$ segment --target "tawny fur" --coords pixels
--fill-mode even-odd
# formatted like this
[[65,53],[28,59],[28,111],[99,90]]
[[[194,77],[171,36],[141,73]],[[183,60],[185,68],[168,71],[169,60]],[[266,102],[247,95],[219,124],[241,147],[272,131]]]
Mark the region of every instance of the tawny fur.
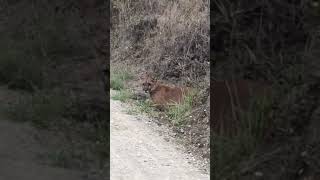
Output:
[[247,111],[250,103],[253,97],[264,97],[269,98],[271,90],[270,86],[265,84],[251,81],[247,80],[235,80],[233,81],[230,80],[226,81],[217,81],[213,82],[212,87],[213,95],[212,100],[213,104],[211,104],[213,111],[213,122],[214,133],[219,135],[230,136],[236,134],[239,125],[240,111]]
[[163,108],[169,105],[180,103],[182,102],[185,96],[189,93],[190,89],[187,87],[183,87],[173,86],[167,85],[156,80],[153,76],[148,73],[144,73],[141,79],[142,81],[143,90],[151,95],[150,96],[150,97],[154,105],[159,108]]

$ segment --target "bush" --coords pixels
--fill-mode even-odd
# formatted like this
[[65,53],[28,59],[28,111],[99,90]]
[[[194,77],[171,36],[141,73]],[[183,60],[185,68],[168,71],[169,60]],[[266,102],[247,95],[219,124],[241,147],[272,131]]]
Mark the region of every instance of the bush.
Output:
[[[140,70],[149,70],[155,73],[155,75],[162,79],[174,81],[187,82],[195,85],[199,85],[199,80],[203,82],[205,76],[209,76],[209,2],[205,0],[203,1],[190,1],[186,2],[181,0],[175,1],[168,0],[164,1],[160,1],[150,0],[152,1],[130,2],[118,0],[112,1],[113,27],[111,33],[111,51],[114,52],[111,57],[111,64],[119,63],[130,64],[134,67]],[[208,81],[202,84],[207,87]]]

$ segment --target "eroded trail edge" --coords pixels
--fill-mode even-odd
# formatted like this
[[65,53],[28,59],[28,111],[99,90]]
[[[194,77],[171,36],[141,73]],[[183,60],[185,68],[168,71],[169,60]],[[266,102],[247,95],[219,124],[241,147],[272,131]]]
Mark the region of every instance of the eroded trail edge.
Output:
[[111,120],[110,154],[111,158],[111,180],[120,180],[124,179],[141,180],[148,180],[152,179],[157,180],[205,180],[209,180],[209,175],[202,170],[196,164],[196,160],[191,155],[184,153],[182,149],[176,144],[166,140],[165,135],[161,133],[161,127],[154,126],[148,118],[141,116],[135,116],[127,114],[128,107],[129,106],[118,101],[110,100]]

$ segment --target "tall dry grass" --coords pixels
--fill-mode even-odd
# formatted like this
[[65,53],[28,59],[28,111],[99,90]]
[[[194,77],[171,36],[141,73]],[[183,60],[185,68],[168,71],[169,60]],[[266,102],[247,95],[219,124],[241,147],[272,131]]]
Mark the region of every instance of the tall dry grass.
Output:
[[[227,79],[232,77],[265,81],[270,81],[274,93],[272,109],[269,117],[260,116],[263,112],[257,105],[250,109],[247,119],[251,128],[246,128],[240,131],[245,135],[229,139],[213,137],[211,143],[214,148],[215,179],[256,179],[254,172],[263,171],[263,179],[297,179],[296,172],[291,170],[301,167],[304,161],[300,159],[299,149],[304,148],[308,139],[305,139],[311,121],[317,121],[311,116],[311,112],[315,113],[320,100],[314,94],[319,86],[319,66],[315,64],[319,51],[316,44],[319,44],[319,17],[319,6],[314,6],[313,0],[299,1],[282,0],[256,1],[213,0],[211,3],[213,10],[211,14],[211,22],[215,29],[212,35],[211,50],[215,60],[215,71],[211,73],[215,79]],[[258,125],[264,119],[274,123],[273,127],[268,127],[272,132],[267,139],[259,140],[256,132],[260,132]],[[250,129],[250,137],[246,132]],[[270,159],[262,161],[266,156]],[[280,149],[280,153],[273,153]],[[296,142],[295,138],[302,139]],[[289,146],[289,151],[285,150]],[[281,169],[281,171],[274,170]]]
[[204,81],[206,76],[207,84],[209,79],[209,0],[199,1],[191,0],[187,1],[177,0],[175,1],[169,0],[160,1],[148,0],[141,1],[137,2],[116,0],[112,2],[112,21],[113,27],[111,33],[111,63],[119,62],[131,65],[133,61],[143,69],[151,70],[157,74],[160,78],[179,82],[187,82]]
[[[143,71],[150,71],[159,79],[163,81],[168,81],[173,84],[190,85],[201,92],[196,92],[197,96],[193,102],[194,107],[180,107],[170,112],[174,117],[183,117],[183,126],[176,122],[178,129],[185,128],[184,134],[190,143],[198,148],[202,147],[201,154],[205,157],[209,157],[209,121],[208,114],[203,115],[209,108],[209,76],[210,72],[209,47],[209,0],[142,0],[138,1],[126,0],[113,0],[111,6],[111,21],[112,25],[111,32],[111,69],[120,65],[129,67],[133,70],[133,74],[137,74]],[[184,117],[185,109],[192,112],[192,116]],[[148,107],[148,104],[143,103],[139,105],[143,107]],[[191,135],[196,133],[197,136]]]

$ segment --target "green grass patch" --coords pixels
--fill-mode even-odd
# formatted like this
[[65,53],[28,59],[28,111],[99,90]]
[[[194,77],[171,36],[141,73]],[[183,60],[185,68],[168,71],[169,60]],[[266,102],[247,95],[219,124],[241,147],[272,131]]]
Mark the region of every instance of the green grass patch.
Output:
[[123,102],[125,102],[132,98],[133,96],[133,95],[132,91],[131,91],[125,87],[125,83],[129,80],[133,78],[132,74],[130,73],[131,71],[127,68],[113,68],[115,69],[111,69],[111,73],[110,86],[112,89],[117,90],[116,94],[111,97],[114,100],[119,100]]
[[134,113],[141,112],[139,113],[144,113],[148,115],[153,117],[157,117],[162,114],[169,118],[169,120],[172,124],[177,126],[182,125],[190,114],[193,107],[193,103],[196,97],[196,91],[193,91],[187,95],[182,103],[178,104],[176,103],[169,106],[162,112],[157,111],[150,100],[142,100],[138,101],[135,103],[137,110],[132,113]]
[[130,115],[138,115],[139,113],[140,112],[136,109],[127,109],[125,112]]
[[136,104],[136,107],[137,105],[139,111],[143,113],[152,114],[154,111],[154,109],[153,109],[151,101],[147,100],[140,100],[142,101],[138,101]]
[[112,89],[116,90],[120,90],[125,88],[125,85],[126,81],[127,81],[133,78],[133,77],[130,73],[130,72],[131,71],[126,68],[120,69],[121,68],[117,68],[112,70],[111,69],[111,74],[110,85]]
[[118,100],[122,102],[126,102],[133,97],[133,95],[131,91],[127,89],[122,89],[118,91],[112,96],[113,101],[114,100]]
[[186,119],[186,118],[190,113],[191,112],[193,103],[196,96],[196,91],[192,91],[192,92],[185,96],[185,98],[183,102],[179,104],[175,104],[169,107],[169,108],[166,112],[171,122],[175,125],[180,125],[184,123]]

